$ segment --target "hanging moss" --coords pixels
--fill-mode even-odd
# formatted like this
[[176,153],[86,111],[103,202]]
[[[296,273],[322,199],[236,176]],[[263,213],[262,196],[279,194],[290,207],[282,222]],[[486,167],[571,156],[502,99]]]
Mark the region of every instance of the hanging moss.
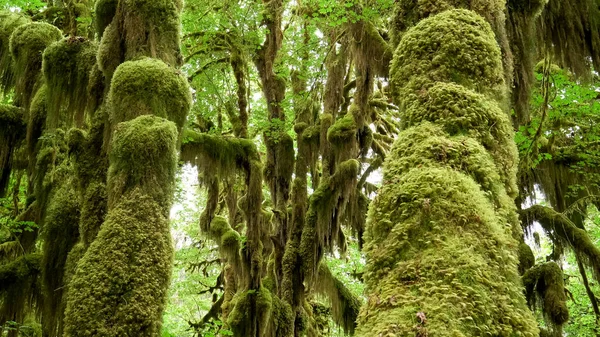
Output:
[[[87,96],[89,78],[92,67],[96,64],[97,45],[82,37],[68,37],[52,44],[46,48],[43,54],[43,61],[42,66],[48,92],[48,115],[47,126],[51,128],[63,125],[70,126],[74,124],[82,127],[88,97]],[[61,108],[65,109],[65,115],[61,115]]]
[[[477,335],[508,336],[517,331],[524,336],[537,336],[537,327],[522,295],[517,270],[516,243],[511,239],[510,228],[498,222],[492,206],[473,179],[451,169],[421,167],[384,181],[378,195],[370,206],[365,248],[368,260],[365,276],[369,302],[360,314],[358,335],[393,334],[400,336],[412,335],[423,329],[437,336],[472,336]],[[418,324],[417,313],[425,313],[427,325]]]
[[191,130],[185,130],[182,143],[180,159],[184,161],[199,167],[200,172],[204,172],[205,176],[222,179],[229,177],[237,170],[243,170],[249,167],[249,162],[259,158],[254,141],[247,139],[227,137],[195,132]]
[[118,67],[113,77],[108,97],[110,106],[110,117],[111,123],[115,124],[132,119],[138,116],[149,114],[169,119],[177,124],[178,130],[182,129],[191,106],[191,93],[188,82],[183,75],[160,60],[147,58],[141,60],[125,62]]
[[585,78],[589,78],[591,65],[596,69],[600,68],[600,10],[596,1],[592,0],[576,0],[572,1],[548,0],[537,22],[538,42],[540,49],[545,48],[552,49],[553,53],[562,66]]
[[44,222],[42,235],[43,241],[41,270],[42,274],[42,285],[44,293],[44,308],[43,313],[44,331],[50,336],[57,336],[62,329],[62,322],[64,315],[65,303],[62,302],[65,287],[64,274],[68,254],[79,238],[78,226],[80,211],[79,199],[73,181],[65,181],[52,195]]
[[353,335],[356,327],[358,314],[362,303],[357,296],[352,293],[345,285],[332,274],[327,265],[322,262],[319,267],[315,291],[327,297],[331,305],[331,314],[335,323],[343,329],[346,334]]
[[528,270],[523,276],[523,283],[525,287],[526,295],[529,305],[534,309],[539,306],[542,311],[545,319],[552,329],[559,332],[562,332],[562,325],[568,321],[569,317],[568,307],[566,303],[567,299],[562,270],[555,262],[548,262],[543,264],[537,265]]
[[141,189],[168,210],[173,195],[173,183],[176,171],[177,155],[176,149],[177,131],[173,123],[162,118],[149,115],[144,115],[129,121],[118,124],[112,139],[111,151],[109,157],[110,165],[108,175],[108,209],[116,204],[128,190],[137,187]]
[[96,32],[99,38],[101,38],[107,26],[113,21],[113,17],[115,16],[118,4],[118,0],[97,0],[94,7],[95,18]]
[[62,34],[60,30],[54,26],[46,23],[35,22],[18,26],[12,34],[10,40],[10,50],[14,63],[14,73],[16,81],[15,88],[15,100],[21,105],[27,108],[35,92],[34,87],[40,78],[40,74],[42,63],[42,53],[50,44],[62,38]]
[[106,336],[143,336],[154,337],[159,335],[170,277],[173,251],[165,209],[141,188],[136,187],[126,192],[115,206],[111,208],[98,236],[78,264],[76,272],[69,286],[68,300],[65,319],[65,336]]
[[27,125],[27,131],[26,140],[29,154],[35,159],[35,151],[38,140],[45,128],[45,123],[47,115],[47,86],[43,85],[36,93],[32,100],[28,116],[29,118]]
[[23,120],[23,109],[10,105],[4,104],[0,104],[0,197],[4,197],[9,184],[11,172],[12,172],[12,158],[14,150],[18,147],[18,143],[25,137],[25,124]]
[[345,242],[340,242],[340,234],[341,230],[339,222],[340,214],[344,214],[344,209],[339,205],[344,205],[349,198],[351,192],[355,189],[359,166],[358,161],[351,159],[339,164],[334,174],[321,180],[320,185],[310,197],[308,209],[301,239],[299,252],[302,263],[302,272],[305,279],[314,283],[320,260],[325,251],[333,251],[334,246],[345,247]]
[[29,19],[19,13],[14,13],[14,12],[2,10],[0,13],[0,94],[5,93],[14,86],[13,67],[13,62],[9,47],[9,42],[12,32],[19,26],[29,23]]
[[[436,82],[452,82],[489,96],[503,102],[506,96],[506,89],[503,74],[499,47],[494,39],[494,35],[488,23],[482,18],[471,11],[465,10],[450,10],[423,20],[404,35],[395,52],[390,71],[390,82],[395,102],[403,106],[415,99],[417,95],[422,94]],[[438,46],[434,50],[431,46]]]
[[[8,263],[0,265],[0,324],[10,321],[24,322],[27,308],[36,308],[40,301],[39,288],[37,284],[37,280],[40,272],[40,265],[41,255],[37,253],[30,253],[32,254],[23,255]],[[17,337],[17,333],[8,331],[8,337]]]

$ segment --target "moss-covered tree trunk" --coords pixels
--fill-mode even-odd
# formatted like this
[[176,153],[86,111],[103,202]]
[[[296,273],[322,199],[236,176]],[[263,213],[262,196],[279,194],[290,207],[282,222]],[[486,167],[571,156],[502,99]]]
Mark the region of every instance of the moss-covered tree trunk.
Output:
[[[504,1],[480,1],[471,8],[460,2],[433,1],[426,10],[420,3],[412,6],[400,0],[403,11],[405,28],[393,59],[390,75],[394,99],[400,108],[403,128],[384,165],[383,187],[369,209],[365,248],[367,259],[365,278],[368,300],[359,317],[358,336],[538,336],[537,324],[526,305],[517,268],[517,249],[521,231],[515,210],[517,153],[510,121],[505,107],[507,91],[502,55],[490,23],[503,22],[493,14],[504,8]],[[489,23],[472,9],[484,14]]]

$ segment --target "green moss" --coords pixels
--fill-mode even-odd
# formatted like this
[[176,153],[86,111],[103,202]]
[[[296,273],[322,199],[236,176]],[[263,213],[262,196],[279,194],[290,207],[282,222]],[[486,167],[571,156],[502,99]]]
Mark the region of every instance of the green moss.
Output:
[[339,206],[344,204],[349,200],[350,194],[355,187],[360,165],[357,160],[351,159],[339,164],[334,174],[322,179],[318,187],[310,197],[309,204],[300,244],[299,253],[301,257],[303,278],[310,282],[314,282],[323,253],[327,251],[332,252],[335,246],[344,247],[346,243],[340,240],[344,236],[340,236],[341,229],[339,219],[335,214],[339,212]]
[[109,82],[118,66],[123,62],[123,52],[120,45],[120,37],[117,23],[110,23],[105,29],[99,44],[97,58],[99,70],[101,71],[108,82]]
[[256,146],[252,140],[239,138],[227,137],[195,132],[191,130],[185,130],[183,137],[181,151],[181,160],[199,167],[200,172],[204,172],[206,176],[212,179],[217,178],[223,179],[230,176],[237,170],[244,170],[250,167],[249,161],[259,159]]
[[436,123],[444,127],[445,131],[451,135],[465,135],[474,139],[481,143],[492,155],[509,195],[515,197],[517,193],[516,180],[516,174],[518,159],[518,153],[514,140],[514,133],[508,117],[498,106],[495,102],[482,95],[467,89],[462,86],[451,83],[438,82],[428,89],[413,95],[406,102],[402,122],[404,128],[412,126],[427,121]]
[[358,314],[362,303],[359,298],[355,295],[339,280],[332,274],[327,265],[322,262],[319,267],[315,291],[327,297],[331,305],[331,314],[335,323],[343,329],[346,334],[353,336],[356,328]]
[[127,191],[111,209],[98,235],[78,264],[76,272],[69,286],[68,299],[65,320],[65,336],[112,336],[142,336],[153,337],[160,334],[162,315],[166,301],[171,271],[173,250],[170,238],[169,224],[165,207],[160,205],[141,188],[137,187]]
[[357,131],[357,127],[352,114],[348,113],[341,118],[337,119],[333,125],[328,129],[327,136],[327,140],[336,146],[342,146],[347,143],[355,140]]
[[[228,317],[227,323],[235,336],[248,336],[248,332],[253,331],[266,331],[273,306],[273,302],[272,295],[268,289],[261,287],[256,290],[249,290],[238,292],[234,297],[232,301],[233,308]],[[250,327],[254,322],[248,319],[248,315],[256,317],[258,327]]]
[[168,209],[172,198],[177,159],[176,145],[177,141],[177,131],[174,123],[162,118],[149,115],[145,115],[126,122],[118,124],[113,136],[109,156],[110,165],[108,175],[108,205],[109,209],[129,190],[135,187],[140,188],[162,205]]
[[105,29],[101,41],[98,57],[100,68],[109,81],[117,66],[125,61],[137,60],[141,57],[150,57],[158,59],[173,67],[180,66],[182,62],[180,50],[180,27],[179,16],[182,6],[182,2],[177,0],[159,0],[155,1],[143,0],[127,0],[118,2],[115,17]]
[[62,35],[61,31],[54,26],[46,23],[36,22],[18,26],[12,34],[10,38],[10,50],[14,63],[14,73],[16,81],[15,88],[16,101],[25,107],[29,107],[30,100],[34,94],[34,87],[40,77],[40,72],[42,64],[42,53],[50,44],[61,39]]
[[528,270],[523,276],[523,283],[525,287],[528,304],[534,309],[539,306],[544,314],[545,321],[555,330],[557,329],[560,331],[563,324],[567,322],[569,318],[568,308],[566,303],[567,299],[562,270],[555,262],[548,262],[543,264],[537,265]]
[[94,7],[95,18],[96,32],[99,38],[101,38],[106,28],[112,21],[114,16],[115,16],[118,4],[118,0],[97,0]]
[[107,209],[107,193],[105,184],[101,182],[94,182],[87,187],[83,198],[84,202],[82,203],[80,225],[80,232],[82,243],[87,247],[94,241],[100,229],[101,224],[104,222]]
[[[70,126],[74,124],[83,126],[85,108],[87,104],[87,97],[89,78],[91,70],[96,63],[97,45],[82,37],[68,37],[52,44],[44,50],[42,67],[48,90],[48,115],[47,126],[52,128],[63,125]],[[65,111],[63,115],[61,107]]]
[[221,236],[220,241],[220,248],[223,253],[225,257],[227,257],[230,262],[236,262],[238,258],[239,251],[241,247],[241,239],[240,235],[236,230],[230,229]]
[[23,120],[23,109],[7,104],[0,104],[0,197],[4,196],[10,180],[10,175],[12,171],[12,159],[14,150],[17,148],[20,141],[25,138],[25,124]]
[[494,38],[494,34],[486,21],[472,11],[464,10],[450,10],[421,21],[412,29],[404,35],[395,53],[390,72],[390,82],[395,102],[403,106],[414,99],[414,95],[422,94],[436,82],[451,82],[490,96],[500,101],[504,101],[506,93],[500,50]]
[[401,175],[389,176],[383,183],[378,195],[370,206],[366,237],[367,268],[365,275],[369,303],[362,310],[359,320],[358,336],[371,336],[375,334],[403,336],[417,334],[416,313],[424,312],[427,319],[426,330],[439,336],[474,336],[478,335],[509,336],[517,331],[523,336],[537,337],[537,327],[522,295],[517,269],[516,243],[510,236],[511,228],[498,221],[493,206],[475,181],[466,175],[449,168],[416,167]]
[[14,85],[13,68],[13,62],[9,47],[10,36],[15,29],[20,26],[29,23],[29,19],[19,13],[15,13],[10,11],[1,10],[0,13],[0,93],[8,91]]
[[42,233],[43,243],[42,250],[43,256],[41,265],[42,275],[42,285],[44,293],[44,329],[53,336],[62,324],[65,306],[63,302],[63,292],[65,288],[64,275],[68,254],[79,238],[78,224],[80,213],[79,199],[73,181],[68,179],[51,196],[46,216],[43,222],[43,229]]
[[41,255],[37,253],[31,253],[26,255],[22,255],[10,262],[0,265],[0,322],[12,321],[23,322],[26,314],[29,308],[35,307],[40,304],[40,299],[37,281],[40,271],[40,265]]
[[29,155],[33,158],[35,158],[35,151],[38,140],[45,128],[45,123],[47,116],[47,86],[43,85],[37,91],[32,100],[29,112],[29,119],[27,125],[27,132],[26,139]]
[[110,121],[114,124],[129,120],[141,115],[153,115],[169,119],[177,124],[178,130],[182,129],[191,106],[191,92],[188,82],[180,72],[157,59],[146,58],[135,61],[125,62],[118,67],[113,76],[108,97],[110,108]]
[[519,274],[523,275],[527,270],[534,266],[535,262],[535,257],[532,250],[526,243],[522,242],[519,246],[518,254],[519,262],[518,266]]

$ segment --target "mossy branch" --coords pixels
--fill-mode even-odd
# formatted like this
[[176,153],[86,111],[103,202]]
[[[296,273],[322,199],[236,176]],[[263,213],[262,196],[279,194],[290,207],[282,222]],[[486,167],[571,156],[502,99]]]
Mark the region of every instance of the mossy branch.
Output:
[[320,294],[327,296],[330,302],[332,311],[332,317],[335,323],[343,329],[346,334],[353,335],[356,327],[360,307],[362,304],[359,298],[355,295],[337,278],[332,273],[328,266],[322,262],[319,266],[315,290]]
[[577,254],[582,257],[584,263],[591,268],[595,279],[600,281],[600,249],[596,247],[585,230],[578,228],[568,217],[561,213],[556,212],[552,208],[540,205],[535,205],[520,211],[521,218],[524,223],[530,225],[537,221],[546,231],[552,234],[551,237],[555,237],[563,244],[571,248]]

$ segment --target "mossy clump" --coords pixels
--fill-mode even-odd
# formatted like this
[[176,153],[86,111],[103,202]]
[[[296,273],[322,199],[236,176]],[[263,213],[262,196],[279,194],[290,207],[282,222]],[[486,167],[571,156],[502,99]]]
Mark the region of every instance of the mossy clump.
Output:
[[521,242],[519,246],[518,254],[519,262],[518,264],[519,274],[523,275],[526,271],[535,265],[535,257],[531,248],[525,242]]
[[336,146],[340,146],[340,147],[349,142],[353,142],[356,138],[357,130],[357,126],[355,122],[352,114],[348,113],[341,118],[337,119],[333,125],[328,129],[327,136],[327,140]]
[[[361,311],[357,336],[387,335],[406,336],[425,331],[438,336],[476,336],[481,335],[508,336],[518,331],[522,336],[535,337],[538,333],[536,324],[522,294],[517,270],[516,243],[510,236],[510,227],[498,221],[492,205],[478,185],[471,177],[449,168],[416,167],[401,175],[390,177],[384,181],[378,195],[370,206],[365,247],[368,261],[365,276],[369,303]],[[426,316],[426,324],[419,323],[417,316],[420,312]]]
[[124,193],[117,204],[112,207],[98,235],[78,264],[76,272],[69,285],[65,318],[65,336],[69,337],[102,336],[106,337],[126,336],[154,337],[160,334],[162,315],[166,302],[171,272],[173,251],[168,222],[164,206],[160,205],[141,188],[136,187]]
[[500,49],[497,44],[490,26],[484,19],[472,11],[459,9],[460,10],[449,10],[423,20],[404,35],[395,53],[390,72],[390,81],[393,98],[397,104],[404,106],[413,99],[411,94],[422,94],[436,82],[452,82],[489,96],[500,101],[505,101],[506,91]]
[[180,72],[157,59],[145,58],[139,60],[125,62],[118,67],[113,76],[108,97],[110,106],[110,120],[113,125],[143,115],[153,115],[171,120],[177,125],[178,130],[182,129],[191,106],[191,93],[189,85],[186,79]]
[[105,28],[98,48],[97,61],[99,69],[103,74],[106,80],[109,82],[118,66],[122,63],[124,58],[120,43],[120,37],[117,23],[111,23]]
[[[84,114],[87,103],[87,92],[90,73],[92,68],[96,63],[97,44],[82,37],[68,37],[52,44],[44,50],[42,67],[48,91],[48,115],[47,126],[51,128],[58,127],[63,125],[68,126],[75,124],[83,127]],[[61,114],[64,108],[65,115]]]
[[140,188],[166,208],[166,216],[171,201],[176,170],[177,156],[176,148],[178,133],[174,123],[163,118],[150,115],[144,115],[129,121],[118,124],[113,135],[109,157],[110,164],[108,175],[108,204],[109,210],[129,189]]
[[409,127],[427,121],[443,126],[446,132],[451,135],[463,135],[471,137],[481,143],[492,155],[498,168],[508,192],[514,197],[517,193],[516,180],[516,174],[518,159],[518,153],[514,140],[514,133],[507,114],[501,110],[495,101],[462,86],[451,83],[438,82],[426,90],[410,95],[410,99],[406,99],[405,108],[401,121],[403,128]]
[[82,243],[87,247],[94,241],[100,229],[102,223],[104,222],[107,210],[107,194],[106,185],[102,182],[95,182],[90,184],[85,191],[81,211],[81,218],[79,222],[80,230],[79,228]]
[[30,100],[34,93],[34,88],[40,77],[40,73],[42,65],[42,56],[43,52],[50,44],[61,39],[62,35],[61,31],[56,27],[50,24],[41,22],[34,22],[19,26],[15,29],[10,38],[10,52],[14,61],[14,73],[16,81],[15,86],[15,98],[23,107],[29,107]]
[[27,17],[22,15],[19,13],[15,13],[10,11],[2,10],[0,13],[0,94],[9,90],[14,83],[13,70],[13,62],[9,47],[10,36],[15,29],[20,26],[29,23],[30,21]]
[[100,39],[101,38],[107,26],[113,21],[113,17],[115,16],[118,4],[118,0],[97,0],[94,7],[96,33]]
[[533,309],[539,306],[544,315],[545,320],[555,329],[559,329],[569,320],[569,311],[566,303],[567,298],[562,271],[556,262],[549,262],[537,265],[528,270],[523,276],[523,282],[528,303]]
[[[266,331],[268,327],[268,323],[272,312],[273,304],[273,296],[267,288],[261,287],[258,289],[247,290],[238,292],[234,297],[231,304],[233,308],[228,316],[227,323],[235,336],[248,336],[250,331]],[[254,316],[258,323],[258,327],[250,326],[255,323],[247,318],[249,315]]]

